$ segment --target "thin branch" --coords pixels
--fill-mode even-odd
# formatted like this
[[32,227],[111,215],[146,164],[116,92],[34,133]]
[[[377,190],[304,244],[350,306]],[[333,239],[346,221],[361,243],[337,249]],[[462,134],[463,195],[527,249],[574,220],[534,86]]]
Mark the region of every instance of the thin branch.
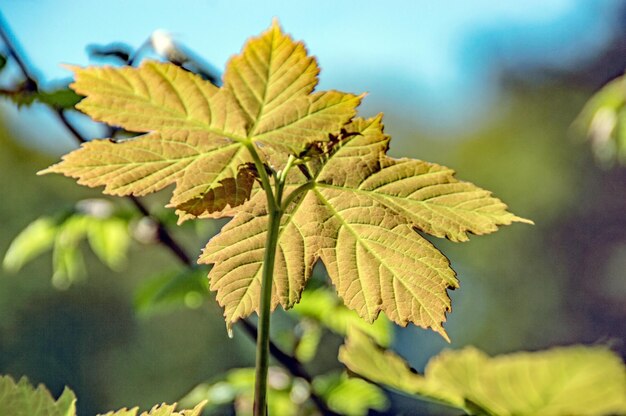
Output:
[[71,123],[65,114],[64,109],[57,108],[59,109],[55,109],[55,113],[60,122],[68,129],[73,136],[79,143],[84,143],[88,141]]
[[8,53],[15,61],[19,67],[25,78],[28,86],[35,90],[38,88],[35,76],[33,74],[18,50],[17,42],[14,36],[11,36],[8,26],[1,12],[0,13],[0,37],[7,48]]
[[[193,267],[194,263],[192,259],[170,233],[164,223],[152,215],[146,206],[137,198],[131,195],[127,197],[144,217],[150,218],[156,224],[158,241],[165,247],[186,267]],[[10,56],[14,59],[21,71],[27,83],[34,91],[38,92],[38,83],[22,55],[17,50],[15,38],[10,36],[6,22],[0,12],[0,37],[3,41]],[[270,339],[269,344],[270,354],[294,376],[304,379],[312,387],[313,378],[304,368],[301,362],[284,352]],[[76,128],[67,117],[63,109],[50,107],[59,120],[79,143],[84,143],[88,141]],[[324,400],[311,390],[310,397],[312,401],[324,416],[334,416],[339,415],[329,409]],[[252,339],[257,339],[257,329],[248,319],[242,319],[242,326]]]
[[144,204],[136,197],[132,195],[128,197],[139,211],[146,217],[150,218],[156,224],[157,230],[157,237],[160,243],[167,247],[179,260],[182,263],[188,267],[193,267],[194,263],[192,259],[185,251],[182,247],[173,237],[169,232],[163,222],[154,217],[148,210]]

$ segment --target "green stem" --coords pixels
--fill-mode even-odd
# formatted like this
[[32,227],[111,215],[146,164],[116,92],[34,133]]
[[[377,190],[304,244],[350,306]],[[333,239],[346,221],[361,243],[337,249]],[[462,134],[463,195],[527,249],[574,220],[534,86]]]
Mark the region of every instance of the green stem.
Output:
[[252,156],[267,198],[268,215],[268,228],[263,263],[259,315],[256,358],[254,404],[254,416],[267,416],[267,379],[269,364],[270,321],[272,286],[277,244],[282,214],[280,203],[283,184],[278,175],[274,176],[276,189],[274,193],[270,182],[270,178],[253,143],[249,142],[246,146]]
[[281,206],[276,204],[274,196],[267,172],[266,172],[264,163],[262,162],[254,144],[249,141],[248,142],[244,142],[244,144],[248,150],[253,160],[261,181],[262,186],[267,196],[268,210],[270,212],[274,211],[277,207]]
[[288,195],[282,203],[281,208],[282,212],[286,212],[290,204],[301,194],[313,188],[315,184],[312,180],[301,185],[290,193]]
[[272,189],[269,176],[253,144],[249,143],[247,147],[254,161],[266,194],[268,207],[268,228],[263,263],[259,315],[256,357],[254,404],[254,416],[267,416],[267,410],[268,374],[269,362],[270,320],[271,308],[273,275],[281,221],[283,213],[282,206],[283,193],[288,173],[296,160],[295,156],[290,156],[283,170],[273,174],[275,189]]
[[268,232],[266,240],[266,246],[263,265],[260,309],[259,316],[259,332],[257,340],[255,384],[254,416],[266,416],[267,412],[267,379],[269,360],[270,311],[271,307],[272,283],[277,243],[279,232],[282,213],[279,209],[269,212],[269,217]]

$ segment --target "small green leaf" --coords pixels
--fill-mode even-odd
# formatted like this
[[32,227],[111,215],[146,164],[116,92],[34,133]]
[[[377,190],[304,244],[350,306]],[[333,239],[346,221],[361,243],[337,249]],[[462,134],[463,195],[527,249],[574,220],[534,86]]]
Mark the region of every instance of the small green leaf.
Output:
[[574,123],[578,129],[586,133],[591,143],[595,156],[600,163],[609,166],[615,162],[626,165],[626,76],[621,76],[610,82],[597,92],[587,103]]
[[66,289],[73,283],[80,280],[86,276],[86,270],[83,257],[78,246],[80,242],[86,235],[89,218],[82,215],[73,215],[66,219],[59,227],[55,239],[53,251],[53,272],[52,281],[54,286],[60,289]]
[[4,54],[0,54],[0,71],[2,71],[5,67],[7,63],[7,58]]
[[36,101],[46,104],[58,109],[72,109],[81,101],[83,97],[77,94],[72,90],[67,87],[47,92],[43,91],[38,93],[35,97]]
[[297,327],[300,333],[294,351],[294,353],[297,359],[302,362],[309,362],[315,357],[322,335],[322,329],[319,323],[305,318],[300,320]]
[[52,248],[56,235],[58,227],[58,222],[49,217],[41,217],[30,224],[13,240],[7,251],[3,260],[3,265],[4,269],[10,272],[17,272],[27,263]]
[[381,349],[366,335],[356,330],[351,330],[346,343],[340,350],[339,358],[351,371],[377,383],[386,385],[400,391],[459,408],[472,413],[500,416],[528,416],[537,415],[552,416],[573,415],[590,416],[626,413],[626,368],[619,356],[603,346],[588,347],[584,346],[561,347],[532,353],[524,352],[492,357],[470,346],[458,351],[445,351],[429,361],[423,376],[414,372],[402,358],[390,351]]
[[160,310],[178,306],[197,307],[201,305],[202,301],[208,297],[208,283],[206,277],[206,268],[200,267],[195,268],[186,268],[182,271],[164,274],[148,280],[141,285],[136,294],[135,299],[135,307],[139,312],[146,313],[152,313]]
[[87,226],[87,238],[92,249],[101,261],[113,270],[119,271],[125,263],[127,250],[130,243],[130,239],[127,221],[120,218],[113,217],[107,218],[100,218],[90,217]]
[[73,109],[76,104],[83,98],[67,87],[62,88],[50,91],[40,91],[28,89],[26,84],[14,90],[0,90],[0,96],[4,97],[10,100],[19,107],[24,106],[29,106],[35,103],[40,103],[45,104],[57,109]]
[[74,394],[70,389],[66,388],[57,400],[53,398],[48,390],[41,384],[35,389],[24,376],[17,384],[10,376],[0,376],[0,415],[15,416],[75,416],[76,412],[76,399]]
[[362,416],[367,415],[369,409],[380,411],[385,410],[389,404],[385,395],[380,388],[361,379],[355,378],[348,378],[345,373],[334,373],[317,377],[313,380],[313,387],[315,391],[325,399],[328,405],[333,411],[347,415],[356,416]]
[[314,290],[308,290],[302,293],[301,301],[295,305],[292,311],[296,314],[302,317],[312,319],[320,323],[332,331],[343,336],[347,335],[348,328],[355,327],[359,329],[375,339],[377,343],[384,346],[388,346],[391,342],[392,338],[392,325],[384,315],[379,317],[373,324],[369,324],[359,317],[357,313],[345,307],[337,295],[326,289],[321,288]]

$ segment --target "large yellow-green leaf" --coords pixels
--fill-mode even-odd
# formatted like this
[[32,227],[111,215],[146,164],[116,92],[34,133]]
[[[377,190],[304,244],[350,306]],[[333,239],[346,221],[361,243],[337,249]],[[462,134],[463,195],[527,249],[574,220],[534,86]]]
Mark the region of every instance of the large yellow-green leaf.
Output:
[[381,349],[371,338],[358,331],[350,331],[346,345],[340,349],[339,358],[350,370],[374,382],[386,385],[400,391],[463,409],[473,414],[505,416],[536,416],[595,415],[624,414],[626,410],[626,369],[619,356],[602,346],[589,347],[583,346],[562,347],[533,353],[523,352],[491,357],[471,346],[457,351],[445,351],[429,361],[423,376],[414,372],[403,359],[390,351]]
[[[239,212],[205,248],[199,262],[204,263],[215,263],[209,274],[211,289],[217,292],[216,300],[226,309],[224,313],[229,329],[233,323],[257,310],[261,285],[261,277],[267,230],[267,217],[265,193],[257,193],[245,206],[247,210]],[[285,215],[282,221],[273,276],[272,310],[280,303],[285,309],[291,307],[299,300],[300,294],[311,272],[314,261],[310,248],[306,247],[302,233],[292,221],[290,215]]]
[[[43,171],[61,173],[78,179],[78,183],[89,186],[105,186],[104,192],[116,195],[143,195],[176,183],[171,205],[177,206],[195,200],[182,207],[188,212],[213,212],[242,203],[251,192],[251,184],[247,175],[238,175],[239,170],[252,160],[247,147],[259,145],[261,155],[279,149],[297,153],[311,142],[327,139],[328,134],[336,132],[354,116],[361,97],[335,91],[311,92],[317,82],[318,67],[314,59],[307,56],[304,46],[282,33],[276,21],[269,30],[248,42],[240,55],[233,58],[227,66],[223,88],[218,88],[197,76],[171,64],[145,61],[139,68],[124,67],[120,68],[106,67],[74,68],[76,79],[71,88],[87,97],[76,106],[94,119],[146,135],[124,141],[98,140],[83,144],[81,148],[65,156],[61,162]],[[230,191],[234,188],[242,192],[234,199]]]
[[42,384],[35,388],[30,384],[26,378],[22,378],[17,384],[10,376],[0,376],[0,415],[23,416],[75,416],[76,409],[75,405],[76,399],[72,391],[66,388],[58,399],[55,400],[47,389]]
[[[414,231],[414,227],[437,236],[446,236],[457,241],[467,240],[467,231],[479,234],[495,231],[498,225],[524,220],[507,212],[504,204],[489,193],[471,184],[456,180],[450,169],[416,160],[394,160],[385,156],[389,139],[382,131],[381,116],[366,120],[358,119],[345,127],[330,156],[323,154],[311,157],[307,165],[312,172],[313,178],[309,180],[297,170],[292,170],[287,193],[309,182],[309,189],[291,204],[282,223],[274,284],[273,308],[278,304],[288,309],[296,302],[315,261],[321,259],[345,304],[371,323],[382,310],[392,320],[401,325],[409,323],[432,328],[446,337],[442,324],[451,305],[446,289],[458,287],[458,283],[447,259],[430,243]],[[208,244],[199,262],[216,264],[210,274],[212,290],[216,290],[218,299],[226,308],[225,316],[229,324],[257,309],[267,221],[265,200],[260,193]],[[284,277],[290,268],[289,281]]]

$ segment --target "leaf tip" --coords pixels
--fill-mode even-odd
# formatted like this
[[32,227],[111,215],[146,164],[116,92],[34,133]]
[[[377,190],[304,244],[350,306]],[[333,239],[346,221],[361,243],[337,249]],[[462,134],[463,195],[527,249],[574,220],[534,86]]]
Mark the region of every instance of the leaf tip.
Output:
[[439,325],[438,327],[432,327],[433,330],[441,335],[444,339],[449,345],[451,342],[451,340],[448,335],[443,326]]
[[281,28],[279,20],[277,16],[275,16],[272,18],[272,22],[270,28],[274,30],[282,31]]
[[61,63],[60,66],[62,68],[72,72],[75,74],[83,69],[83,68],[77,65],[71,64]]
[[57,165],[53,165],[41,170],[40,170],[36,172],[36,175],[40,176],[45,175],[51,173],[55,173],[54,167]]
[[522,217],[514,216],[512,220],[513,222],[517,222],[531,225],[535,225],[534,221]]

